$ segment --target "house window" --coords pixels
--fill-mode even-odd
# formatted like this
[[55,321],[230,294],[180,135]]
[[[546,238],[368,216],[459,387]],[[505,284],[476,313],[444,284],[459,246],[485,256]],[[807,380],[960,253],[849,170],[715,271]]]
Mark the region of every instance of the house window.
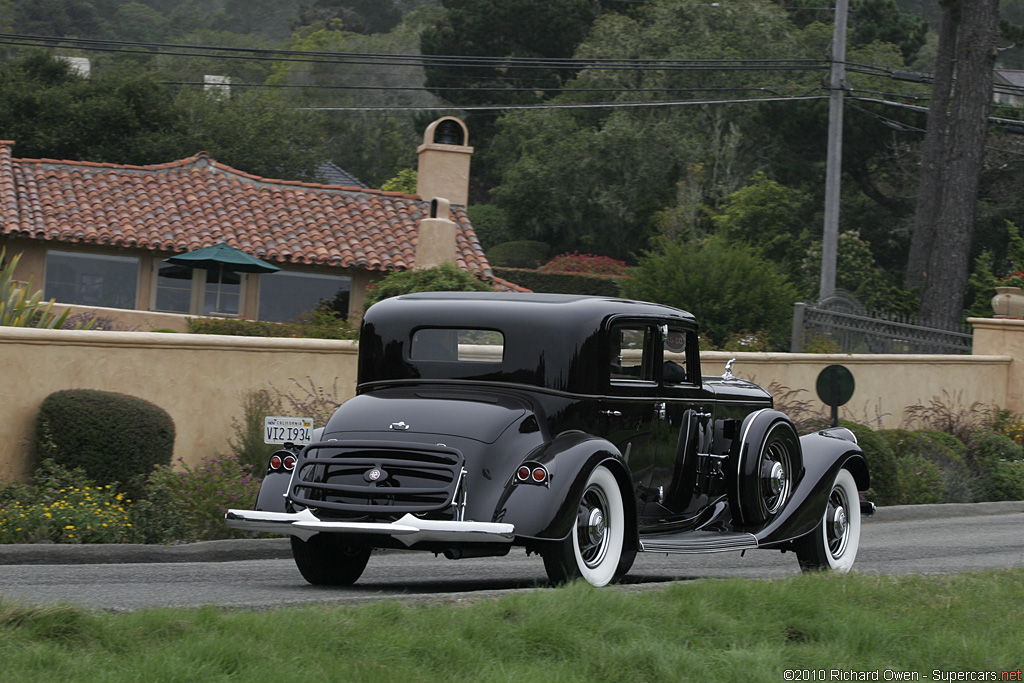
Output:
[[226,315],[239,315],[244,290],[244,279],[242,275],[229,271],[210,271],[166,263],[161,259],[157,259],[155,263],[156,283],[153,310],[157,311],[199,315],[221,314]]
[[138,283],[139,259],[134,257],[49,250],[46,257],[45,296],[61,303],[127,309],[135,309]]
[[153,310],[162,312],[191,313],[193,269],[187,267],[170,264],[158,260],[156,264],[156,295]]
[[351,283],[351,277],[309,273],[303,273],[282,271],[261,276],[261,282],[259,302],[259,320],[282,322],[293,320],[302,314],[312,311],[322,299],[333,303],[334,308],[344,316],[347,315]]

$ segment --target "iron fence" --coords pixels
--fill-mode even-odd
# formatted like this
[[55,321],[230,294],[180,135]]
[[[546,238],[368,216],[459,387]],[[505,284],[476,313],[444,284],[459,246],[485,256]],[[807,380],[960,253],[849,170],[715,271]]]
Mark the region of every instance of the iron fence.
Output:
[[919,326],[911,316],[888,315],[868,312],[850,295],[842,293],[814,305],[795,303],[791,351],[822,350],[848,353],[970,354],[972,345],[972,335],[965,324],[960,332]]

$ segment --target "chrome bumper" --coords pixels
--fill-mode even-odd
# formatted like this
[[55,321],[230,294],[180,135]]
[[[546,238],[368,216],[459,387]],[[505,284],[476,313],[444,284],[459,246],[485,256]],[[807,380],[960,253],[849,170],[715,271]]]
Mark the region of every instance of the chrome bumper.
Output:
[[407,514],[395,522],[387,523],[328,521],[321,520],[308,509],[295,513],[283,513],[247,510],[229,509],[225,515],[226,524],[233,528],[255,531],[290,534],[305,540],[318,533],[373,534],[392,536],[407,546],[422,542],[511,543],[514,537],[514,528],[513,524],[464,521],[426,520]]

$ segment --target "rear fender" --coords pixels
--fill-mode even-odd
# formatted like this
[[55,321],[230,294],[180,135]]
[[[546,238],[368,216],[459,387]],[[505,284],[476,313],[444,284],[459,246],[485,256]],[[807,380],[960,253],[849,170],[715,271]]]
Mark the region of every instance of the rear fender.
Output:
[[547,469],[549,477],[547,485],[509,481],[495,511],[493,520],[514,524],[517,538],[528,540],[559,540],[568,536],[575,524],[578,503],[590,473],[597,466],[603,464],[613,473],[620,485],[629,525],[628,538],[636,539],[636,514],[630,514],[636,507],[630,475],[620,452],[607,440],[576,431],[564,433],[530,453],[522,462],[542,465]]
[[779,546],[813,531],[821,521],[833,483],[840,470],[845,468],[851,472],[859,490],[866,490],[870,484],[868,465],[862,451],[855,441],[849,440],[842,433],[831,433],[827,430],[806,435],[800,438],[803,455],[804,473],[789,502],[779,515],[754,534],[761,547]]

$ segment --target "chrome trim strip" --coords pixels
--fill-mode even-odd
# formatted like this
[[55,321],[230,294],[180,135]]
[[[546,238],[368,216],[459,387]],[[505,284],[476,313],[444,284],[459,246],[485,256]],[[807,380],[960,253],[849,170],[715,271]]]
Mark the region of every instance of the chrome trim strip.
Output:
[[747,533],[740,533],[728,537],[694,538],[674,540],[661,540],[656,537],[641,538],[640,547],[641,552],[656,552],[670,554],[697,554],[755,549],[759,547],[758,541],[754,535]]
[[290,534],[306,540],[317,533],[376,534],[392,536],[407,546],[426,541],[438,542],[511,543],[514,537],[514,524],[465,521],[427,520],[407,514],[395,522],[388,523],[366,522],[325,521],[318,518],[308,508],[296,513],[285,513],[231,509],[225,513],[226,524],[232,528]]

